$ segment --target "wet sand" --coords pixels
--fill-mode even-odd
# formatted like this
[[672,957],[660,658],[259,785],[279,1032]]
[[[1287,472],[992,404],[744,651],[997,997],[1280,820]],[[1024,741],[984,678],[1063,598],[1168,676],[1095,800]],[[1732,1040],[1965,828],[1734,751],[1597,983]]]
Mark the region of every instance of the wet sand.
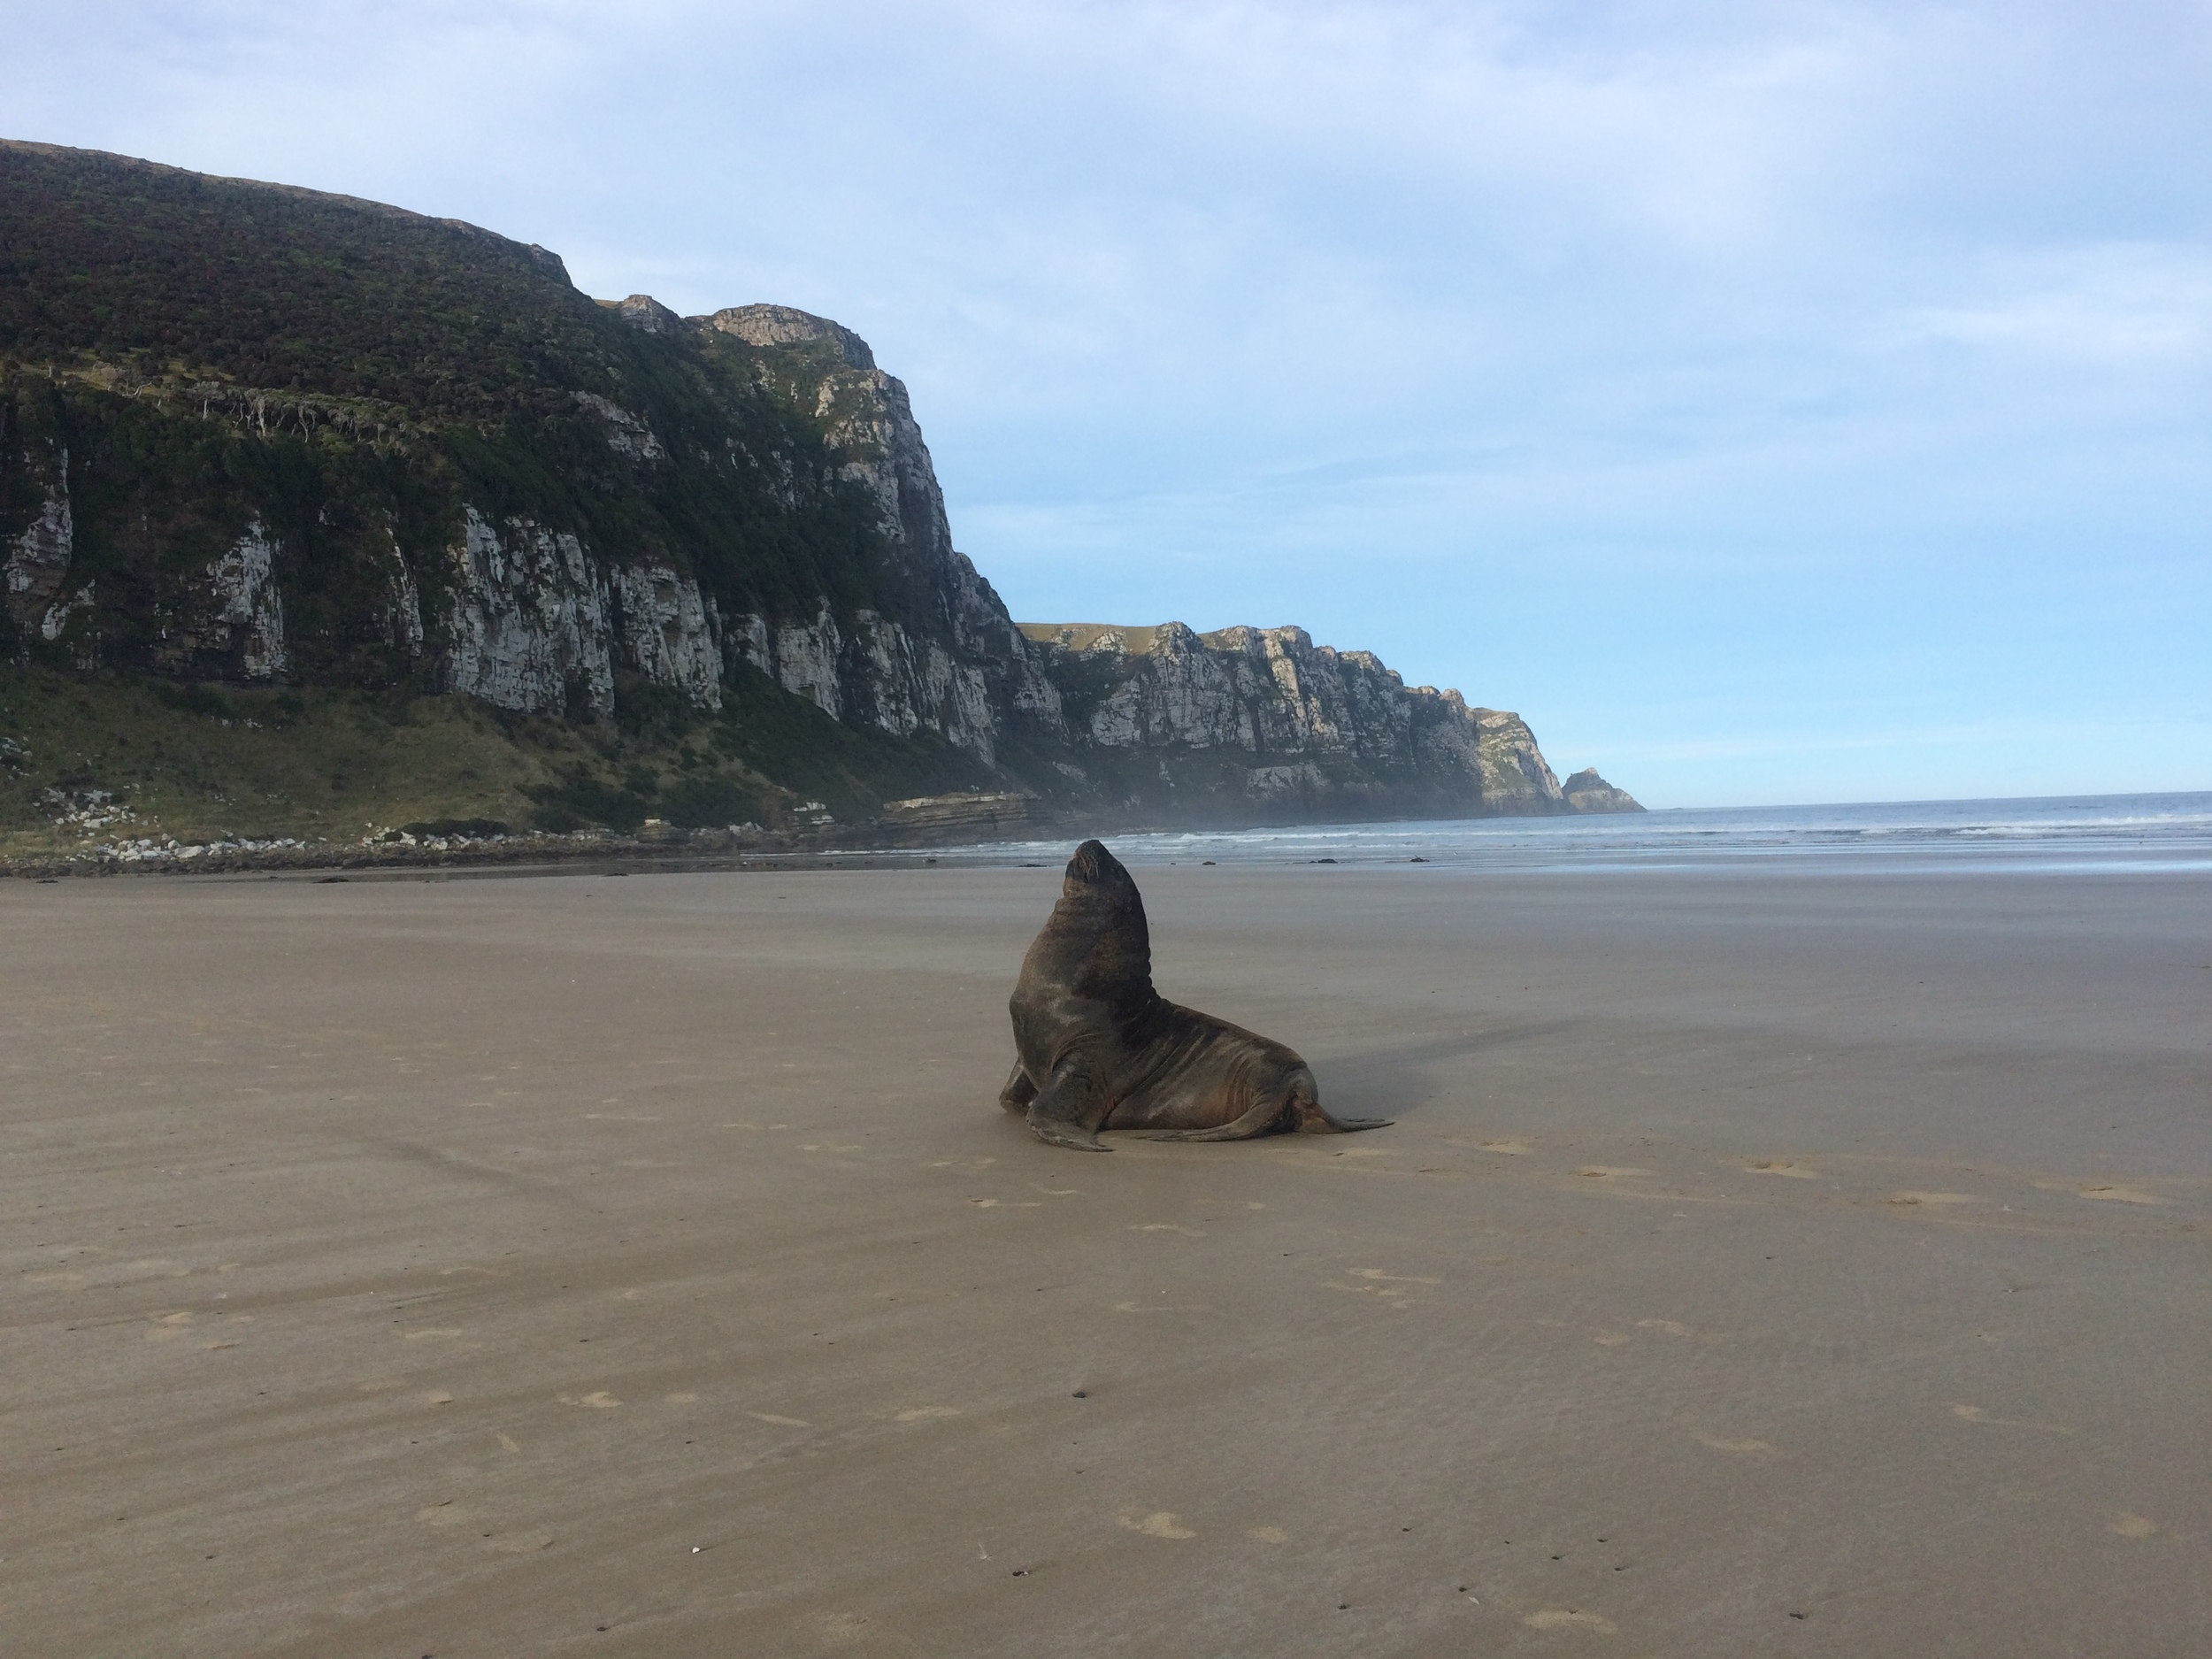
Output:
[[1594,875],[1193,867],[1142,870],[1163,992],[1299,1046],[1334,1107],[1399,1118],[1374,1134],[1078,1154],[1041,1147],[993,1105],[1010,1056],[1003,1001],[1058,872],[1010,869],[311,883],[126,880],[0,887],[0,1217],[9,1279],[0,1388],[0,1627],[12,1653],[111,1655],[2177,1655],[2201,1649],[2212,1602],[2212,880],[2180,876]]

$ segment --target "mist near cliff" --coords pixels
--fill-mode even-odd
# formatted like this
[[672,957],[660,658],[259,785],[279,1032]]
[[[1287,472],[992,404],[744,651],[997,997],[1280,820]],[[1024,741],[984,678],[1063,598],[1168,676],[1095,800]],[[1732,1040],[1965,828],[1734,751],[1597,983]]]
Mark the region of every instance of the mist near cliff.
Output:
[[1025,620],[1300,624],[1429,680],[1525,710],[1563,771],[1594,759],[1651,804],[2201,787],[2212,741],[2211,310],[2212,23],[2194,6],[851,5],[436,7],[403,2],[330,12],[275,6],[10,8],[6,133],[403,203],[555,247],[591,293],[651,292],[682,312],[774,299],[857,327],[910,384],[944,482],[955,534]]

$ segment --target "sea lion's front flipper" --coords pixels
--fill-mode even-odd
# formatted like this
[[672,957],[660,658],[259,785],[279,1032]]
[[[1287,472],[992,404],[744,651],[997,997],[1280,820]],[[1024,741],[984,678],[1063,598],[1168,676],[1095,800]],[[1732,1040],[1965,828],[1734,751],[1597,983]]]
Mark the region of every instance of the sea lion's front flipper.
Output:
[[1107,1108],[1094,1080],[1079,1072],[1065,1071],[1053,1078],[1026,1107],[1025,1120],[1032,1132],[1047,1143],[1081,1150],[1104,1152],[1111,1150],[1098,1141],[1095,1131],[1107,1116]]
[[1039,1091],[1018,1058],[999,1097],[999,1102],[1005,1110],[1018,1114],[1024,1113]]

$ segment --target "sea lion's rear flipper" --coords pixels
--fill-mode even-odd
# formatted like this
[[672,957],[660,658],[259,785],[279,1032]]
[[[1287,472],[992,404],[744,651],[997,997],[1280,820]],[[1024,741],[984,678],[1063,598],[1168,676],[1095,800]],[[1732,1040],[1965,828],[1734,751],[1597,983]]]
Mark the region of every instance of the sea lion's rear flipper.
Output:
[[1026,1109],[1025,1122],[1039,1139],[1049,1144],[1081,1150],[1104,1152],[1111,1150],[1098,1141],[1095,1130],[1104,1121],[1108,1110],[1094,1080],[1079,1072],[1062,1072],[1037,1092]]
[[1005,1110],[1018,1114],[1024,1113],[1039,1092],[1022,1063],[1018,1060],[999,1097],[999,1102]]
[[1340,1118],[1329,1112],[1317,1102],[1298,1102],[1299,1116],[1295,1125],[1295,1132],[1308,1133],[1350,1133],[1388,1126],[1394,1120]]
[[1294,1110],[1294,1102],[1259,1104],[1228,1124],[1201,1130],[1177,1131],[1156,1133],[1146,1138],[1163,1141],[1229,1141],[1262,1136],[1280,1126]]

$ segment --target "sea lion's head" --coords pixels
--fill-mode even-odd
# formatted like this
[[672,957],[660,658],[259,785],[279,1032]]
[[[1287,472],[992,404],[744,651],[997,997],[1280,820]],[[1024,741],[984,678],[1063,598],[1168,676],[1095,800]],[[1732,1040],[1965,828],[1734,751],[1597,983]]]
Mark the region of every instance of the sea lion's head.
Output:
[[1062,896],[1111,905],[1125,904],[1137,900],[1137,887],[1127,871],[1102,842],[1093,838],[1081,843],[1066,867]]
[[1131,874],[1102,843],[1094,838],[1081,844],[1067,865],[1061,896],[1051,920],[1033,952],[1052,941],[1051,950],[1070,949],[1074,955],[1057,971],[1076,995],[1118,1004],[1148,1005],[1154,997],[1149,973],[1148,931],[1141,896]]

